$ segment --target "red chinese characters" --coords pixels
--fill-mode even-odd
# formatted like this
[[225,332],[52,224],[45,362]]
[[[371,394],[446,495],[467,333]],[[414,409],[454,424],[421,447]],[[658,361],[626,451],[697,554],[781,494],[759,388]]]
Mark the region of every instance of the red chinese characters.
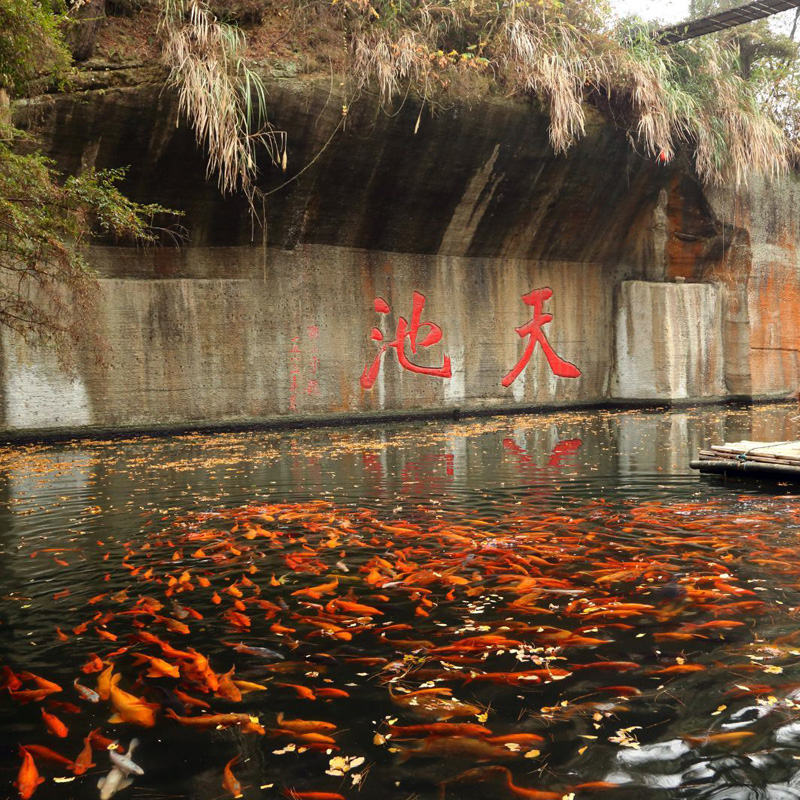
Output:
[[[371,338],[377,342],[384,342],[373,363],[365,368],[360,379],[361,386],[365,389],[371,389],[380,371],[381,361],[388,348],[395,348],[398,360],[402,368],[410,372],[443,378],[450,378],[452,374],[450,358],[445,355],[441,367],[423,367],[412,362],[406,352],[406,345],[412,355],[416,355],[418,348],[429,348],[442,340],[442,329],[434,323],[421,320],[426,298],[420,292],[413,291],[411,322],[400,316],[397,323],[396,334],[393,341],[385,341],[383,333],[377,328],[373,328]],[[374,310],[381,314],[390,314],[391,307],[379,296],[374,302]],[[419,340],[420,334],[424,337]]]
[[523,301],[533,308],[533,319],[524,325],[515,329],[520,337],[530,337],[522,357],[515,367],[501,380],[503,386],[508,387],[517,379],[527,365],[538,342],[553,373],[558,377],[576,378],[581,375],[580,370],[573,364],[559,357],[550,344],[542,328],[546,324],[550,323],[554,318],[551,314],[543,313],[543,304],[552,297],[553,291],[548,287],[536,289],[523,296]]

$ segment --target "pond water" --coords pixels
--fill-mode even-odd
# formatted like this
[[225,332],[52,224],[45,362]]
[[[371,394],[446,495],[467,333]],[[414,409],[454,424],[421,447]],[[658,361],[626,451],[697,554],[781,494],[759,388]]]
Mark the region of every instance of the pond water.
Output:
[[[687,468],[700,446],[741,439],[786,440],[800,437],[796,405],[757,408],[707,408],[666,412],[582,412],[279,433],[235,433],[18,446],[0,449],[0,715],[0,768],[8,797],[66,798],[129,797],[156,798],[410,798],[773,798],[800,798],[800,499],[789,485],[744,484],[700,476]],[[125,764],[98,786],[113,767],[109,739],[126,746],[137,738],[132,758],[145,772],[123,789]]]

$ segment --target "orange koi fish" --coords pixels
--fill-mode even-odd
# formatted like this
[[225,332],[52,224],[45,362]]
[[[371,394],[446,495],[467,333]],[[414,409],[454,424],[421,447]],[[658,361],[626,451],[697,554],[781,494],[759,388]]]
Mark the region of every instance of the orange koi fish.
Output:
[[485,760],[495,760],[513,758],[517,755],[507,748],[498,746],[481,739],[454,736],[456,737],[432,737],[421,740],[416,746],[403,748],[399,760],[400,764],[413,757],[426,758],[470,758],[478,761]]
[[572,665],[572,670],[597,669],[597,670],[622,672],[640,668],[640,665],[634,662],[618,661],[599,661],[586,664],[576,664]]
[[324,721],[293,719],[295,720],[286,720],[282,711],[277,714],[277,722],[281,729],[299,733],[318,733],[331,732],[336,730],[336,726],[332,723]]
[[72,771],[77,776],[84,774],[87,770],[95,766],[92,760],[92,746],[91,744],[92,734],[89,734],[84,740],[84,745],[81,751],[73,763]]
[[273,685],[280,687],[294,690],[298,697],[304,699],[313,700],[317,699],[313,690],[305,686],[277,682]]
[[506,786],[515,796],[525,798],[528,800],[561,800],[563,793],[550,792],[523,788],[514,784],[510,773],[506,774]]
[[741,621],[727,620],[713,620],[704,623],[696,624],[686,623],[683,627],[688,630],[719,629],[728,629],[743,626],[747,624]]
[[326,698],[342,698],[351,696],[347,691],[333,687],[317,687],[314,691],[317,697]]
[[32,681],[40,688],[47,691],[49,693],[55,693],[63,691],[60,685],[29,672],[25,671],[19,673],[19,677],[23,679],[23,680]]
[[354,613],[363,616],[368,616],[383,615],[383,612],[371,606],[344,600],[340,598],[335,598],[326,605],[326,611],[329,613],[335,613],[336,610],[341,610],[350,613]]
[[24,704],[34,701],[40,701],[46,698],[51,692],[45,689],[30,689],[15,691],[9,689],[9,695],[17,702]]
[[126,722],[148,728],[155,726],[155,709],[161,708],[157,705],[145,702],[141,699],[122,690],[118,686],[121,675],[115,675],[110,679],[109,698],[116,713],[109,719],[110,723],[115,724]]
[[531,733],[515,733],[503,735],[486,737],[485,741],[494,744],[516,743],[521,745],[536,744],[546,741],[542,736]]
[[81,671],[85,674],[91,674],[104,670],[104,664],[97,654],[92,653],[89,660],[81,667]]
[[102,735],[99,729],[95,729],[88,734],[89,738],[94,749],[98,751],[103,751],[114,750],[119,753],[124,753],[126,749],[115,741]]
[[409,738],[416,738],[426,736],[452,736],[479,737],[492,736],[492,731],[482,725],[467,723],[433,723],[425,725],[397,726],[393,725],[389,727],[389,731],[396,739]]
[[113,664],[107,667],[98,677],[97,684],[97,696],[103,700],[108,700],[110,695],[110,687],[113,674]]
[[223,771],[223,779],[222,786],[235,798],[243,797],[240,783],[233,774],[231,767],[240,760],[240,756],[237,755],[226,764]]
[[684,741],[693,746],[709,745],[728,746],[736,746],[742,743],[747,739],[755,735],[754,731],[740,731],[699,736],[683,736]]
[[233,666],[229,672],[218,676],[219,689],[217,691],[217,696],[224,698],[233,702],[240,702],[242,698],[242,694],[240,690],[232,680],[235,669]]
[[61,710],[67,713],[74,714],[78,714],[82,713],[82,709],[78,706],[68,702],[49,699],[48,702],[48,707]]
[[47,747],[39,745],[25,745],[24,748],[34,756],[55,765],[72,769],[74,762]]
[[18,690],[22,686],[22,682],[18,676],[7,666],[3,666],[0,670],[0,688],[7,688],[12,691]]
[[144,654],[136,652],[133,656],[135,664],[140,665],[144,663],[148,663],[149,667],[145,674],[147,677],[158,678],[166,677],[179,678],[180,674],[178,667],[170,664],[162,659]]
[[46,727],[54,735],[61,738],[65,738],[68,734],[68,729],[66,725],[54,715],[50,714],[41,707],[40,711]]
[[668,667],[653,671],[649,674],[655,675],[666,674],[680,674],[706,670],[705,666],[698,664],[677,664]]
[[19,751],[23,761],[14,784],[18,788],[19,795],[22,800],[27,800],[33,795],[37,788],[45,780],[39,774],[37,770],[32,756],[25,747],[20,746]]
[[187,705],[204,709],[210,709],[211,707],[207,702],[193,697],[177,688],[172,691],[181,701]]
[[173,719],[183,726],[206,730],[219,727],[225,728],[235,726],[241,727],[244,732],[255,732],[264,735],[265,730],[258,722],[256,717],[241,713],[215,714],[204,715],[197,717],[183,717],[178,715],[171,709],[167,709],[165,713],[169,717]]

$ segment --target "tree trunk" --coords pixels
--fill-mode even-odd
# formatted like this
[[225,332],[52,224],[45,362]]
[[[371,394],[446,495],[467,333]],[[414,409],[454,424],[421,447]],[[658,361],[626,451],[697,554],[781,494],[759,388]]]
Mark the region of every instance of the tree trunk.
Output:
[[70,18],[64,31],[64,37],[75,61],[84,61],[90,58],[94,51],[97,35],[105,17],[105,0],[88,0],[70,13]]

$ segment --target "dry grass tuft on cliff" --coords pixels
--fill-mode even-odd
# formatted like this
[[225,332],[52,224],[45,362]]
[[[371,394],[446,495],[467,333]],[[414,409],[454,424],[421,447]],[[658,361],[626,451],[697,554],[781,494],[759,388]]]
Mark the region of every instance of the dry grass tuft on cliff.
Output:
[[220,190],[225,194],[241,191],[253,203],[256,156],[256,147],[265,147],[274,163],[285,168],[286,150],[286,135],[275,131],[266,119],[266,91],[260,76],[249,67],[244,57],[244,36],[238,28],[219,21],[201,0],[165,0],[161,28],[164,36],[163,59],[170,71],[169,82],[178,89],[180,108],[193,126],[197,140],[208,152],[208,175],[216,174]]
[[[775,175],[788,169],[796,150],[791,127],[783,124],[767,96],[779,73],[742,68],[739,40],[734,36],[717,36],[669,47],[659,46],[643,23],[612,23],[601,5],[553,0],[501,4],[480,0],[382,2],[378,0],[333,0],[340,10],[329,12],[329,24],[339,24],[349,46],[350,70],[358,92],[376,87],[384,104],[411,91],[429,103],[445,102],[465,73],[481,74],[501,93],[532,98],[550,114],[550,139],[556,152],[566,152],[585,132],[587,106],[599,107],[628,130],[633,145],[647,156],[668,162],[681,147],[692,150],[697,172],[703,181],[714,183],[730,180],[743,184],[752,173]],[[782,43],[782,52],[797,58],[797,46],[788,40]]]
[[754,174],[775,176],[800,163],[800,56],[793,38],[771,33],[765,22],[671,46],[659,46],[642,20],[614,20],[603,0],[333,0],[106,0],[116,10],[99,37],[109,57],[127,41],[138,41],[138,60],[161,58],[169,70],[169,81],[179,89],[182,109],[209,155],[209,167],[224,193],[241,190],[252,199],[255,192],[255,147],[266,146],[275,165],[285,165],[286,139],[267,122],[268,99],[259,74],[290,67],[296,75],[325,72],[344,88],[343,121],[349,105],[359,97],[373,94],[390,114],[410,96],[432,111],[442,106],[477,101],[490,93],[527,99],[550,114],[550,140],[556,153],[566,153],[585,133],[588,108],[600,109],[612,123],[627,130],[632,146],[644,156],[668,163],[679,150],[689,153],[703,182],[744,184]]

